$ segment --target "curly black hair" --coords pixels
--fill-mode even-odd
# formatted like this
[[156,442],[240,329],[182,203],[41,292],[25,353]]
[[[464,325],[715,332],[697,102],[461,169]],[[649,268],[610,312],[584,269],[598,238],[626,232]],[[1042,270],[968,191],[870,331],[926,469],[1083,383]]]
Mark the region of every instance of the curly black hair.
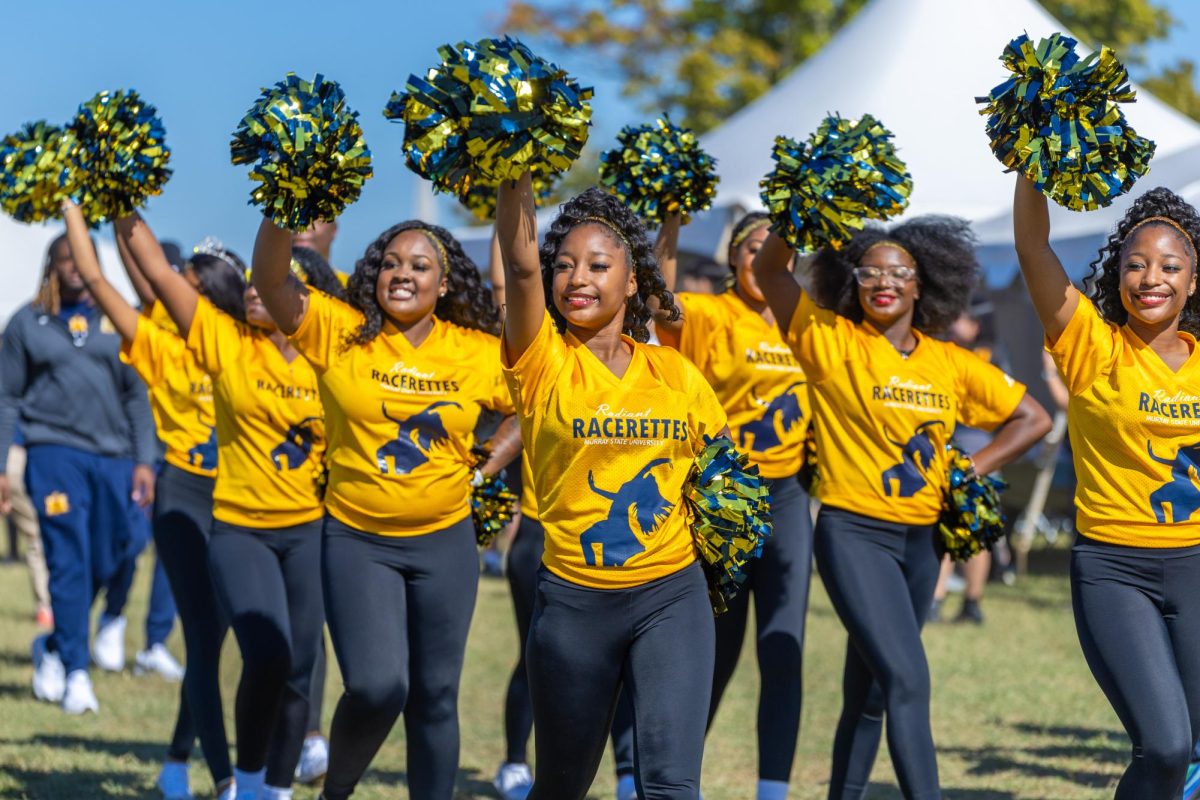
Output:
[[927,215],[912,219],[887,230],[880,227],[870,227],[857,234],[839,250],[827,246],[818,251],[811,265],[814,297],[818,304],[856,322],[861,322],[865,316],[858,297],[858,288],[852,272],[872,244],[889,241],[901,245],[916,262],[920,295],[914,305],[912,326],[925,333],[933,334],[944,330],[967,309],[972,293],[977,287],[981,270],[976,254],[976,239],[967,220],[951,216]]
[[384,231],[369,245],[348,281],[348,302],[364,315],[364,323],[347,339],[349,345],[366,345],[378,335],[383,325],[383,313],[376,298],[376,287],[387,245],[397,236],[407,231],[418,230],[436,237],[450,263],[441,265],[447,280],[447,293],[439,299],[434,310],[435,316],[464,328],[471,328],[495,334],[499,332],[499,313],[492,294],[484,285],[479,269],[470,257],[466,255],[457,239],[444,228],[415,220],[409,220],[392,226]]
[[298,263],[306,275],[306,285],[340,300],[347,300],[347,294],[331,265],[315,250],[304,247],[291,247],[291,258]]
[[[1164,187],[1156,187],[1135,200],[1099,251],[1097,258],[1090,265],[1091,270],[1086,282],[1091,291],[1093,301],[1103,319],[1119,326],[1128,322],[1128,312],[1121,301],[1120,282],[1120,260],[1132,231],[1149,218],[1159,216],[1168,218],[1179,225],[1191,238],[1191,242],[1166,222],[1157,221],[1146,224],[1161,225],[1169,229],[1180,239],[1192,260],[1193,271],[1197,266],[1197,255],[1193,242],[1200,240],[1200,215],[1195,208],[1178,195]],[[1192,295],[1186,302],[1179,319],[1179,329],[1200,337],[1200,295]]]
[[623,331],[636,341],[644,343],[649,339],[648,323],[654,315],[648,303],[649,298],[654,297],[659,301],[658,316],[668,320],[677,320],[681,313],[665,283],[644,225],[639,218],[615,197],[596,187],[592,187],[563,204],[540,249],[543,284],[548,309],[560,333],[566,329],[566,321],[553,302],[554,267],[562,241],[574,227],[601,219],[607,223],[602,225],[614,239],[624,238],[620,245],[633,249],[628,255],[637,283],[637,293],[626,301]]
[[244,295],[246,290],[246,268],[244,263],[233,251],[224,250],[221,256],[209,253],[195,253],[187,260],[187,266],[195,276],[199,285],[199,292],[204,296],[217,308],[240,322],[246,322],[245,314]]

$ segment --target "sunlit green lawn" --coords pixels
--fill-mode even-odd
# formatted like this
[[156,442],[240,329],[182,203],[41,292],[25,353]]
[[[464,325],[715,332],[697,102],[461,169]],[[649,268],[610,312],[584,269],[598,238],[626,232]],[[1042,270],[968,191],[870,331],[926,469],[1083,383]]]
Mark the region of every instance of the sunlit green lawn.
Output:
[[[946,624],[930,627],[925,636],[934,675],[933,723],[945,796],[975,800],[1109,798],[1129,750],[1123,732],[1085,667],[1073,631],[1062,551],[1034,560],[1046,572],[1024,578],[1014,587],[991,585],[985,604],[987,624],[980,628]],[[174,718],[178,688],[156,678],[94,673],[101,714],[72,719],[53,706],[34,701],[30,692],[29,644],[35,632],[27,579],[23,566],[0,565],[0,797],[54,800],[109,798],[158,798],[153,783]],[[502,699],[517,645],[506,584],[499,579],[483,579],[461,692],[462,752],[458,799],[495,797],[490,782],[503,753]],[[844,634],[817,579],[814,584],[804,676],[805,698],[801,738],[793,779],[793,798],[824,798],[827,790],[830,744],[839,706]],[[753,798],[755,780],[754,707],[757,691],[752,648],[748,649],[711,734],[705,760],[705,800]],[[406,797],[403,731],[397,726],[356,796],[368,800]],[[130,605],[129,656],[141,644],[149,562],[145,561]],[[885,748],[876,766],[871,798],[899,798]],[[237,647],[230,636],[224,666],[227,707],[231,705],[238,670]],[[199,797],[210,797],[212,787],[197,750],[192,769],[193,788]],[[591,794],[597,799],[613,796],[612,763],[606,759]],[[331,666],[325,706],[326,723],[333,710],[338,686],[336,667]],[[297,800],[316,796],[312,789],[298,789]],[[170,644],[182,656],[178,631]],[[958,600],[951,599],[947,611],[954,615]]]

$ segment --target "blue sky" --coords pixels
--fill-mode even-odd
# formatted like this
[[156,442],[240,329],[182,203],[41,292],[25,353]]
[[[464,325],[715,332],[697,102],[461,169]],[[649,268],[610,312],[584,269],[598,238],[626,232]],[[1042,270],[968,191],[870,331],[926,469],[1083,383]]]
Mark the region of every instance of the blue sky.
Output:
[[[45,3],[12,3],[4,8],[6,77],[0,84],[0,131],[7,132],[34,118],[63,123],[81,102],[101,89],[134,88],[158,107],[165,124],[175,173],[162,196],[152,199],[145,214],[160,236],[179,240],[187,248],[207,235],[216,235],[248,258],[260,214],[245,202],[251,186],[244,167],[230,166],[228,146],[231,132],[262,88],[291,70],[307,77],[318,71],[341,83],[351,107],[358,110],[374,160],[375,177],[366,183],[361,199],[344,213],[332,261],[347,270],[377,232],[415,212],[420,187],[401,156],[402,126],[384,120],[381,112],[392,91],[402,89],[407,76],[431,66],[441,43],[498,35],[504,0],[453,0],[333,3],[298,0],[282,3],[218,0],[201,3],[136,1],[107,4],[68,0],[51,6],[59,24],[49,24]],[[621,97],[612,72],[589,59],[556,52],[547,53],[582,82],[595,86],[593,142],[607,143],[622,125],[639,120],[637,111]],[[1200,4],[1192,0],[1168,0],[1167,5],[1184,24],[1169,41],[1155,46],[1146,54],[1153,65],[1190,55],[1200,31]],[[450,201],[438,204],[439,222],[458,225]]]

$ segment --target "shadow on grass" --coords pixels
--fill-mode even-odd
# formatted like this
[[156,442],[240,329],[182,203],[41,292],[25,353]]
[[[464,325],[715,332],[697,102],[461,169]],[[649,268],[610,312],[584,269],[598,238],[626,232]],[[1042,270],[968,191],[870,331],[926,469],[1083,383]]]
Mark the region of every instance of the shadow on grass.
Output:
[[[495,798],[500,796],[493,786],[490,778],[484,775],[477,769],[459,769],[456,778],[456,788],[454,796],[456,800],[466,800],[470,798]],[[370,768],[364,777],[364,783],[378,783],[391,788],[408,785],[407,771]]]
[[5,766],[5,773],[19,786],[16,796],[30,800],[108,800],[112,799],[129,800],[160,800],[162,794],[152,787],[143,785],[146,776],[132,772],[108,769],[102,771],[88,770],[66,770],[58,769],[48,772]]
[[[989,789],[956,788],[951,786],[941,786],[945,796],[957,800],[1012,800],[1018,796],[1009,791]],[[866,796],[874,800],[902,800],[903,796],[897,787],[893,785],[870,782]]]
[[115,739],[102,739],[56,734],[35,734],[27,743],[63,750],[80,750],[90,753],[123,757],[130,756],[144,762],[158,764],[163,760],[166,746],[162,741],[142,741]]
[[20,651],[4,650],[0,650],[0,665],[8,666],[32,668],[32,663],[30,654],[28,650]]

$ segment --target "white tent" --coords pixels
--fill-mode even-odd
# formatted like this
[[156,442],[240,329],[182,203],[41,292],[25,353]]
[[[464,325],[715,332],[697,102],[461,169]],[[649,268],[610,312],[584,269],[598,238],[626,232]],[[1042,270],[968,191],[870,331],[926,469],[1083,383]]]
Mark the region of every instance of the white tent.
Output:
[[[62,231],[61,226],[32,226],[20,224],[8,217],[0,216],[0,325],[5,324],[9,317],[21,306],[33,299],[37,291],[49,243]],[[97,243],[101,263],[108,278],[126,298],[135,303],[135,295],[122,268],[113,241],[100,239]]]
[[[976,98],[1010,75],[997,60],[1007,42],[1024,31],[1034,40],[1065,29],[1032,0],[874,0],[837,34],[832,41],[768,92],[702,137],[703,146],[718,160],[720,201],[758,207],[759,179],[772,168],[770,153],[776,134],[805,138],[829,112],[853,119],[869,112],[894,132],[899,155],[907,162],[915,182],[909,213],[951,213],[977,222],[994,217],[1011,205],[1012,179],[991,154]],[[1124,107],[1135,129],[1157,142],[1159,159],[1200,143],[1200,126],[1142,90],[1136,103]]]

